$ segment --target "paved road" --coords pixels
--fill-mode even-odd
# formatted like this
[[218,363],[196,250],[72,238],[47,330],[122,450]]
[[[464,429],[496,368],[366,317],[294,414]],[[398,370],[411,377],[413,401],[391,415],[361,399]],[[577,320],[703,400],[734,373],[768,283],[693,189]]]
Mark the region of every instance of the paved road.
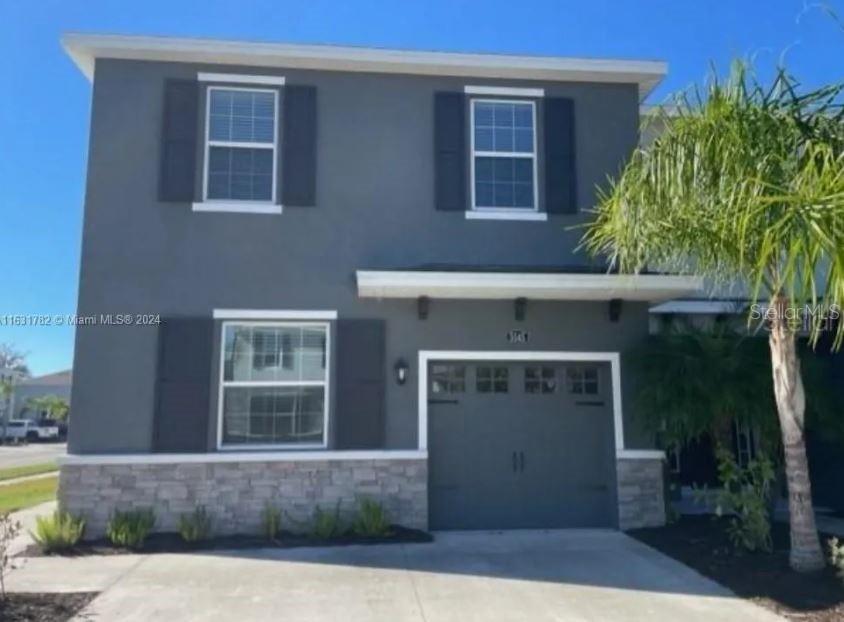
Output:
[[617,531],[574,530],[545,532],[439,533],[432,544],[360,546],[184,554],[128,555],[69,558],[42,557],[30,559],[7,579],[10,591],[103,591],[76,620],[174,621],[284,620],[288,622],[563,622],[676,622],[782,622],[781,618],[749,602],[738,599],[721,586]]
[[33,443],[29,444],[17,446],[5,445],[0,446],[0,469],[4,468],[36,464],[53,461],[60,456],[66,454],[67,448],[66,443]]

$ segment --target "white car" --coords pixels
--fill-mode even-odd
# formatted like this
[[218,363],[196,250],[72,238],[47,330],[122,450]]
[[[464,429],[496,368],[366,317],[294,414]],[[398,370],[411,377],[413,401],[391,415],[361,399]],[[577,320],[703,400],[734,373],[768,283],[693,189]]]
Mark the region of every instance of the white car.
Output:
[[59,436],[59,431],[58,426],[50,424],[45,424],[23,419],[10,420],[7,425],[5,439],[17,442],[26,441],[39,441],[58,440]]

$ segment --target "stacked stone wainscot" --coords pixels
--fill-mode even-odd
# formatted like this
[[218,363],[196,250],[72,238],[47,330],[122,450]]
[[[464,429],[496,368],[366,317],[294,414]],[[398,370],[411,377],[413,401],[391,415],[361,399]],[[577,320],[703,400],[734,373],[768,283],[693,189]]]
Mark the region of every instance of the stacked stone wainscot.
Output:
[[619,521],[619,528],[623,530],[662,526],[666,523],[663,475],[663,457],[645,458],[626,458],[618,457],[617,462],[617,474]]
[[214,518],[214,530],[216,534],[259,533],[262,512],[268,503],[283,511],[285,528],[292,530],[307,530],[316,507],[331,511],[339,505],[341,514],[348,520],[353,516],[360,498],[367,497],[382,504],[392,522],[419,529],[427,529],[427,459],[423,457],[379,458],[356,458],[236,460],[203,460],[155,462],[138,460],[92,461],[68,461],[60,467],[59,500],[61,509],[86,517],[86,538],[102,536],[111,513],[116,509],[153,508],[157,518],[156,531],[176,531],[180,514],[192,512],[197,506],[204,506]]

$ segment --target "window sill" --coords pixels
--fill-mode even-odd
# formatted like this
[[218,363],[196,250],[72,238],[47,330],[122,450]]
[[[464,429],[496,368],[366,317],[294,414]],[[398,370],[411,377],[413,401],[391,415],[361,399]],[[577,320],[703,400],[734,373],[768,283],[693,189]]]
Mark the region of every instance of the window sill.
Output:
[[469,210],[464,213],[467,220],[509,220],[532,221],[547,221],[547,213],[524,210],[498,210],[494,211],[478,210]]
[[206,201],[204,202],[194,202],[191,209],[195,212],[218,212],[241,213],[268,214],[282,214],[282,206],[277,204],[265,203],[237,202],[213,201]]

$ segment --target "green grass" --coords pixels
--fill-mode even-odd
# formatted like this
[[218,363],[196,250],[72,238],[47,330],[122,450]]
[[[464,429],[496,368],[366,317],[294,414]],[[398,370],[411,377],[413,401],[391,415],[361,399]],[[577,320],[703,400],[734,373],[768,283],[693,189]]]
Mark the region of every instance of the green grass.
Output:
[[55,499],[58,480],[57,475],[13,484],[0,485],[0,512],[14,511],[27,508],[48,501]]
[[0,469],[0,481],[55,471],[59,468],[55,462],[42,463],[29,465],[12,467]]

